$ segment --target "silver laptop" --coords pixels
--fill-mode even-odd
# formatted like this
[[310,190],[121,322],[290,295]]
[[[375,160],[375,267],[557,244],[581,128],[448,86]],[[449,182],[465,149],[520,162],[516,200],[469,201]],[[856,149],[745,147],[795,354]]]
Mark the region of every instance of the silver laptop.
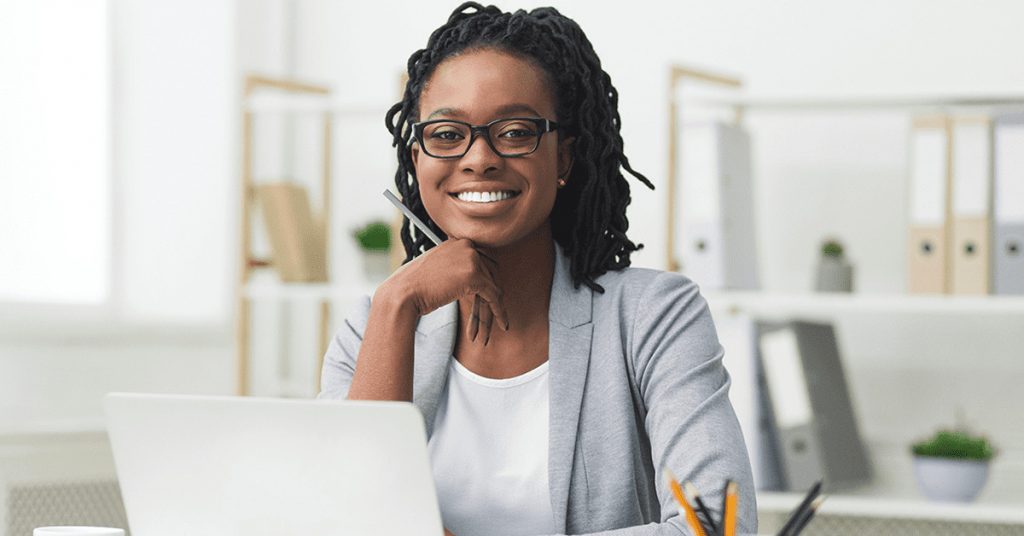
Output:
[[428,459],[422,414],[411,404],[395,402],[359,402],[121,394],[109,394],[105,400],[108,430],[132,536],[395,535],[442,535],[442,525]]

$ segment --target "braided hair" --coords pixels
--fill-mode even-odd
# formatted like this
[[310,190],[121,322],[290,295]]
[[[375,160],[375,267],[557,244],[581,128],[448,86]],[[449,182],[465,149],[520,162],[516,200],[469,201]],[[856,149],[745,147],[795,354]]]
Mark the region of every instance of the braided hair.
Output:
[[[643,244],[634,244],[626,235],[628,224],[626,209],[631,200],[629,184],[620,170],[625,170],[653,190],[654,186],[645,176],[633,170],[623,152],[617,92],[588,39],[576,22],[562,15],[552,7],[506,13],[494,6],[483,6],[470,0],[454,10],[447,22],[430,35],[426,47],[412,54],[407,63],[408,79],[402,100],[388,110],[385,122],[397,151],[398,166],[395,181],[404,203],[440,237],[445,234],[428,215],[422,202],[409,149],[413,123],[418,120],[421,92],[436,67],[449,57],[474,50],[493,49],[530,61],[544,72],[554,93],[559,136],[576,137],[571,147],[573,165],[566,186],[559,191],[550,217],[553,237],[571,259],[571,275],[576,288],[583,284],[598,292],[605,291],[594,279],[610,270],[620,270],[630,265],[630,254],[642,248]],[[404,219],[401,232],[407,262],[434,246],[421,232],[414,236],[408,219]]]

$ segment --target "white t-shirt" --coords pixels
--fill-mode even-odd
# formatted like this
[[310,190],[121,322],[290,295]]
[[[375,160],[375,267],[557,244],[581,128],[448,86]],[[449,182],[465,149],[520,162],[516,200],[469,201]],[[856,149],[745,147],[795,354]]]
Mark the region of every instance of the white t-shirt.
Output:
[[524,374],[509,379],[494,379],[478,376],[452,358],[445,390],[441,396],[428,448],[444,526],[456,536],[516,536],[554,533],[548,474],[549,379],[547,362]]

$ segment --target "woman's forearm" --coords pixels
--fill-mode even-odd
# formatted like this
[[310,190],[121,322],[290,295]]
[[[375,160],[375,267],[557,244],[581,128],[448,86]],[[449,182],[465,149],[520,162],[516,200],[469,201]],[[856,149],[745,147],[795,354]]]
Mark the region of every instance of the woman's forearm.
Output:
[[419,316],[415,308],[400,292],[382,286],[374,296],[352,381],[348,394],[349,400],[382,400],[411,401],[413,392],[414,344],[415,331]]

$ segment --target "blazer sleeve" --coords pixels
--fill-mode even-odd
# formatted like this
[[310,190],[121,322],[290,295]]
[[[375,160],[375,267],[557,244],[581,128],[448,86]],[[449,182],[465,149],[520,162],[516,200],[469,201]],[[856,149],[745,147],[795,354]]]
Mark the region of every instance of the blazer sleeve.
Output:
[[359,351],[368,320],[371,300],[368,296],[361,299],[344,321],[340,329],[331,340],[324,357],[321,375],[321,389],[317,399],[346,399],[350,388]]
[[720,343],[708,305],[693,281],[678,273],[663,272],[656,277],[645,291],[636,311],[631,348],[636,381],[646,412],[645,425],[650,441],[662,522],[675,518],[673,525],[689,527],[679,517],[677,504],[664,480],[664,467],[670,469],[680,481],[693,481],[716,519],[720,518],[725,479],[732,479],[738,483],[740,509],[737,528],[739,533],[757,533],[757,509],[751,467],[739,423],[729,399],[730,378],[723,364],[724,350]]
[[661,507],[661,522],[577,536],[693,536],[689,526],[679,513],[677,504],[664,480],[664,468],[668,467],[680,480],[694,482],[716,519],[720,519],[724,481],[730,478],[738,483],[740,492],[737,534],[756,534],[757,522],[755,495],[749,460],[739,424],[728,397],[730,378],[722,363],[724,355],[708,306],[695,283],[678,273],[661,272],[644,291],[634,314],[630,347],[635,376],[646,414],[644,425],[649,436],[656,479],[655,485]]

